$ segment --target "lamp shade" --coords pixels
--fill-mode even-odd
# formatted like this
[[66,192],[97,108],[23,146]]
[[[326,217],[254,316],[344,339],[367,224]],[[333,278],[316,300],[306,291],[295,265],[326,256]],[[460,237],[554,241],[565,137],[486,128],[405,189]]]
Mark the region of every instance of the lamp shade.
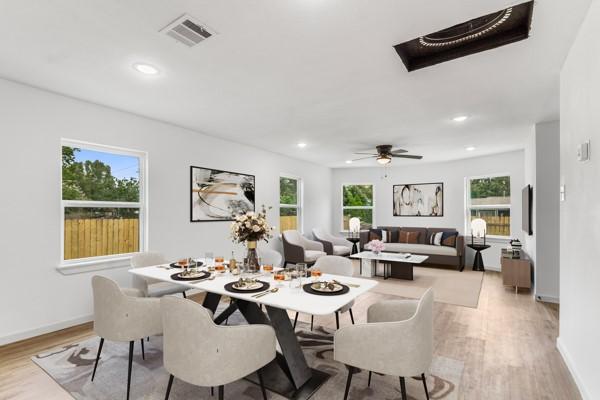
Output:
[[349,221],[349,230],[352,232],[356,232],[360,231],[360,219],[357,217],[351,217]]
[[478,218],[471,221],[471,232],[472,236],[477,237],[484,237],[486,236],[486,232],[487,226],[486,221],[480,218]]

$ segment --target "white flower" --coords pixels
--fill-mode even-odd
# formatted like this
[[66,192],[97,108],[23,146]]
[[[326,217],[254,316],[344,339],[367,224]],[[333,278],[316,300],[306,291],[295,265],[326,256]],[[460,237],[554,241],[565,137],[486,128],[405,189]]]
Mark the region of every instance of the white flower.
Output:
[[262,229],[258,226],[256,225],[251,229],[255,232],[258,232]]

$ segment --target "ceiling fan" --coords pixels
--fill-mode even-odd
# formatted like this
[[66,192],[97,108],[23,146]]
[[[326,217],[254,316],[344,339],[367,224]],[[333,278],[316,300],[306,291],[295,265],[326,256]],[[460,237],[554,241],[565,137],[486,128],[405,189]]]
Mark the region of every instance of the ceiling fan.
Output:
[[384,165],[389,164],[392,160],[392,158],[422,159],[424,157],[420,155],[413,155],[403,154],[409,151],[402,149],[398,149],[392,150],[392,145],[377,145],[376,148],[377,154],[369,153],[353,153],[359,155],[368,155],[368,157],[362,157],[351,161],[357,161],[370,158],[376,158],[378,163]]

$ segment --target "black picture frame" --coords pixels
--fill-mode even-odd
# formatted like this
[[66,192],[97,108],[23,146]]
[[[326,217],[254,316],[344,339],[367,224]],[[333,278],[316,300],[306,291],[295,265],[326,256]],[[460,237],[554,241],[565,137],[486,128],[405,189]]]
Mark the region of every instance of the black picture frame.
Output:
[[[392,200],[393,216],[396,217],[444,217],[444,182],[427,182],[425,183],[398,184],[393,185],[392,196]],[[400,214],[396,206],[396,187],[407,187],[410,191],[410,187],[427,186],[432,185],[439,186],[441,189],[441,200],[440,213],[435,215],[429,214],[409,214],[411,215],[404,214]]]
[[[191,165],[190,168],[189,194],[190,208],[190,222],[219,222],[234,221],[230,213],[228,217],[213,217],[195,218],[194,213],[194,169],[210,171],[210,175],[219,174],[229,174],[242,177],[251,178],[252,188],[252,197],[250,198],[238,196],[247,200],[247,201],[252,207],[245,211],[256,211],[255,193],[256,191],[256,179],[255,175],[225,170],[195,166]],[[241,188],[236,188],[236,190],[241,190]],[[243,192],[247,194],[248,190]]]

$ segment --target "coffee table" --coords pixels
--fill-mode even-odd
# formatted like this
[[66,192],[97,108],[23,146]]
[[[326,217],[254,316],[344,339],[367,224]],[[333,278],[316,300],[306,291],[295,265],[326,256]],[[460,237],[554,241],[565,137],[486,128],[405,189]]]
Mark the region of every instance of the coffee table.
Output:
[[361,263],[360,268],[360,276],[371,277],[376,276],[377,264],[382,263],[384,267],[384,273],[383,277],[386,281],[390,277],[408,280],[413,280],[413,268],[415,264],[421,264],[429,258],[428,256],[403,253],[382,252],[377,254],[370,251],[365,251],[351,255],[350,258],[359,259]]

